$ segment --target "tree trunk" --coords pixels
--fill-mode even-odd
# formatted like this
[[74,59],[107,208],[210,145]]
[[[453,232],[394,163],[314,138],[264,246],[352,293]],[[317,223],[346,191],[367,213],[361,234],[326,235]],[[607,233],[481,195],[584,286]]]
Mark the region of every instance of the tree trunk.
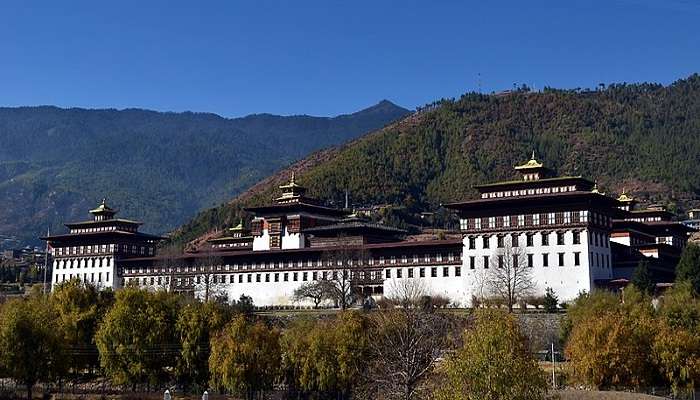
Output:
[[26,384],[27,392],[27,398],[28,400],[32,400],[33,395],[32,391],[33,387],[33,384],[28,384],[30,383]]

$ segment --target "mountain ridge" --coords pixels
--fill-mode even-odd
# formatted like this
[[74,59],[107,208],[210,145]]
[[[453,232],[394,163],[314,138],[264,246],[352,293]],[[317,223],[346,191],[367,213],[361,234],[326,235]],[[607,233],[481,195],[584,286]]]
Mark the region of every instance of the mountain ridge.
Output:
[[54,106],[0,107],[0,188],[0,233],[18,237],[24,243],[31,242],[49,226],[55,231],[60,231],[64,222],[85,218],[87,210],[103,197],[118,205],[124,215],[145,221],[144,229],[161,234],[184,222],[199,210],[222,202],[278,169],[318,149],[342,142],[384,125],[410,112],[393,104],[379,112],[372,106],[356,112],[333,117],[316,117],[252,116],[228,118],[211,113],[166,112],[138,109],[86,109],[77,107],[66,109]]
[[458,99],[441,100],[427,106],[397,122],[343,145],[315,153],[256,185],[238,197],[220,206],[201,212],[197,217],[172,233],[174,244],[196,243],[237,220],[245,207],[267,203],[277,195],[277,186],[294,169],[297,174],[297,181],[308,187],[310,194],[332,204],[342,204],[346,190],[356,205],[390,204],[403,211],[403,223],[415,222],[421,210],[439,212],[442,224],[454,223],[441,210],[440,204],[476,196],[473,185],[515,178],[513,166],[527,160],[533,149],[544,163],[561,174],[581,175],[597,181],[602,191],[618,194],[625,188],[643,202],[663,202],[675,213],[700,204],[700,170],[696,167],[700,156],[700,76],[696,74],[666,86],[655,84],[613,84],[602,90],[579,91],[547,88],[541,92],[531,92],[526,89],[493,95],[467,93]]

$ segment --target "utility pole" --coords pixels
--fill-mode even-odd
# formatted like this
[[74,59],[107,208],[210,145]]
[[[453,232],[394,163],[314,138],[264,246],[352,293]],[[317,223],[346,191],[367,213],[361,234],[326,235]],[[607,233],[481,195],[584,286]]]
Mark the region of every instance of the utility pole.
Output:
[[555,370],[556,366],[555,361],[554,344],[552,341],[551,346],[552,368],[552,383],[553,389],[556,389],[556,383]]

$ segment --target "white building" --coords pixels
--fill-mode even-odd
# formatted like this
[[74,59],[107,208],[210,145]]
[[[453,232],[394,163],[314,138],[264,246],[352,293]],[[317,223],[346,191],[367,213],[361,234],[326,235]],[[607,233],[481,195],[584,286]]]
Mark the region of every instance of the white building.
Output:
[[535,286],[532,295],[544,295],[546,288],[552,288],[561,301],[572,300],[581,292],[624,282],[642,257],[652,256],[647,247],[652,244],[664,253],[653,261],[660,278],[668,281],[677,260],[665,256],[671,248],[678,255],[689,230],[669,220],[656,220],[662,213],[658,210],[635,211],[628,196],[615,199],[599,192],[594,183],[579,176],[554,177],[534,156],[531,160],[515,168],[521,179],[478,186],[479,198],[446,205],[459,215],[461,231],[449,239],[420,241],[407,240],[405,231],[361,219],[345,210],[328,207],[306,196],[306,190],[293,179],[280,187],[282,193],[271,204],[247,209],[253,216],[250,232],[240,224],[196,251],[175,256],[153,256],[156,237],[137,233],[138,222],[113,219],[114,211],[104,205],[93,211],[94,221],[68,225],[72,233],[48,238],[54,249],[54,284],[74,277],[112,287],[130,284],[156,289],[162,288],[206,296],[226,294],[230,300],[249,295],[256,306],[309,305],[294,300],[294,291],[305,284],[347,276],[358,298],[389,296],[404,282],[418,282],[429,294],[445,296],[458,306],[470,306],[474,297],[486,296],[483,277],[504,263],[515,262],[527,268]]
[[114,218],[117,211],[109,207],[104,199],[97,208],[90,210],[94,220],[66,224],[69,230],[68,234],[54,235],[40,238],[48,241],[51,250],[52,262],[52,270],[51,281],[53,287],[57,284],[74,279],[93,284],[103,288],[120,288],[122,283],[121,272],[119,261],[131,257],[155,256],[156,243],[164,238],[137,232],[140,222],[124,219]]

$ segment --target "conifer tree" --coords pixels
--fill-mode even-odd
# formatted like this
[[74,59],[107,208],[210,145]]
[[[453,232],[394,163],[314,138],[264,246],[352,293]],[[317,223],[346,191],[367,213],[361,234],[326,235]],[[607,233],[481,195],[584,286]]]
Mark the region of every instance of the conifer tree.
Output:
[[689,282],[692,286],[696,293],[700,293],[700,246],[692,243],[687,245],[682,254],[676,269],[676,282]]
[[631,284],[634,286],[640,291],[648,295],[654,295],[655,284],[652,278],[651,274],[649,270],[649,263],[646,259],[642,259],[639,263],[635,269],[632,276],[631,280]]

